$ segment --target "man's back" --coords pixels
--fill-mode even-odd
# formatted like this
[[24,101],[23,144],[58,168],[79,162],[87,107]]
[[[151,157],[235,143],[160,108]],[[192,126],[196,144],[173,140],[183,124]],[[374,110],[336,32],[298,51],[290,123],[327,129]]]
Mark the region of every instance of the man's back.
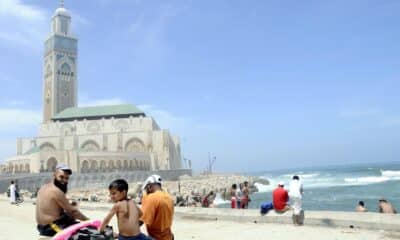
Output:
[[302,196],[302,185],[300,181],[298,180],[292,180],[289,185],[289,196],[292,197],[296,197],[301,198]]
[[284,210],[287,204],[288,198],[288,194],[286,190],[282,187],[277,187],[273,192],[273,203],[274,209],[278,210]]
[[173,201],[171,197],[167,192],[161,191],[157,191],[150,194],[144,199],[142,207],[143,215],[142,219],[146,225],[149,235],[158,240],[170,240],[172,235],[171,230],[172,223],[174,211]]
[[380,202],[379,205],[379,211],[382,213],[386,213],[393,214],[397,213],[397,212],[394,207],[393,207],[391,203],[384,201],[385,202]]

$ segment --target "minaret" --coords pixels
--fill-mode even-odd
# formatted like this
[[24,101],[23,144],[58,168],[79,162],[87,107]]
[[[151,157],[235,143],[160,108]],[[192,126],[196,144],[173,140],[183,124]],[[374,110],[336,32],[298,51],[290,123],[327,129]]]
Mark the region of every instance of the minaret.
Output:
[[44,64],[43,68],[44,76],[43,109],[43,122],[49,122],[53,116],[67,108],[72,107],[76,107],[77,103],[77,38],[72,35],[71,30],[71,17],[69,13],[64,7],[64,1],[61,0],[60,7],[56,9],[54,16],[52,18],[50,35],[45,42]]

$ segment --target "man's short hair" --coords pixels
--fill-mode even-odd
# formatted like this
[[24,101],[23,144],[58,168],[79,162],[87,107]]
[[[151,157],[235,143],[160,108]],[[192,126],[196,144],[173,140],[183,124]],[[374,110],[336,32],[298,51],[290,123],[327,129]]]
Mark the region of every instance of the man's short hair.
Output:
[[128,183],[123,179],[117,179],[110,183],[109,188],[109,190],[116,189],[116,190],[121,192],[124,191],[128,191]]
[[295,180],[299,180],[299,176],[295,175],[294,175],[292,179]]
[[14,184],[14,181],[12,179],[11,184]]
[[365,205],[363,201],[359,201],[359,205],[364,207],[364,205]]

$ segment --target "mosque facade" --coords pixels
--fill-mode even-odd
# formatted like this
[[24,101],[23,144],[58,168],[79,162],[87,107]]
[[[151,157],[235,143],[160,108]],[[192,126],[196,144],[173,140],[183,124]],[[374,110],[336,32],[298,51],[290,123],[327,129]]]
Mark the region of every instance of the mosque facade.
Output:
[[76,172],[80,173],[95,172],[129,171],[141,170],[148,171],[182,169],[180,143],[179,138],[170,134],[168,130],[161,129],[153,118],[148,116],[141,110],[134,105],[130,104],[107,106],[77,107],[77,93],[78,83],[77,73],[78,39],[71,33],[71,14],[61,5],[55,12],[51,22],[51,31],[45,43],[43,73],[43,121],[40,125],[38,135],[33,138],[17,138],[16,156],[6,159],[4,164],[0,165],[0,172],[8,174],[25,173],[36,173],[52,171],[58,163],[66,163]]

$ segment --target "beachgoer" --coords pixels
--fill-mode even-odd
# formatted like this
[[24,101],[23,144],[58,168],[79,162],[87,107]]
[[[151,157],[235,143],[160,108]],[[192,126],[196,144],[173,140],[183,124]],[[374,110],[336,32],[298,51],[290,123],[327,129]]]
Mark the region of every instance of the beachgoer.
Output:
[[363,201],[359,201],[358,205],[356,207],[356,212],[366,212],[368,211],[366,207],[365,206],[364,202]]
[[243,183],[240,183],[239,186],[239,188],[237,188],[236,196],[237,200],[237,208],[241,208],[241,201],[243,194],[243,192],[242,191],[244,186]]
[[36,216],[37,228],[41,236],[53,236],[58,232],[67,227],[77,223],[76,219],[83,220],[88,220],[88,218],[79,211],[77,207],[71,204],[66,197],[66,195],[69,178],[72,173],[71,169],[66,164],[58,164],[54,172],[53,180],[49,183],[42,186],[39,191],[36,202]]
[[273,204],[275,211],[280,212],[284,212],[290,209],[290,208],[287,203],[289,199],[288,194],[288,193],[284,188],[284,184],[283,182],[279,182],[277,187],[273,192]]
[[293,210],[293,214],[292,218],[295,225],[301,225],[303,224],[303,220],[304,212],[302,208],[302,204],[303,186],[300,180],[299,176],[296,175],[292,177],[292,180],[289,185],[289,196],[292,202],[291,206],[292,206]]
[[390,202],[385,199],[381,198],[383,199],[380,199],[378,204],[379,212],[382,213],[396,214],[397,212],[396,210]]
[[11,204],[16,204],[17,202],[17,198],[16,189],[15,182],[13,181],[11,181],[11,183],[8,189],[9,193],[10,201]]
[[118,240],[150,240],[152,239],[140,232],[139,219],[142,215],[141,211],[133,200],[128,198],[127,194],[128,190],[128,184],[125,180],[121,179],[117,179],[109,185],[110,199],[115,203],[114,205],[108,214],[104,219],[101,226],[99,228],[100,232],[104,232],[105,228],[115,214],[117,216],[118,228]]
[[212,200],[211,198],[213,197],[214,193],[213,191],[210,191],[209,194],[207,194],[204,198],[203,196],[202,203],[202,207],[208,208],[212,204]]
[[150,175],[146,180],[143,185],[143,189],[145,189],[147,193],[146,197],[142,201],[142,209],[143,215],[140,219],[144,222],[143,227],[143,232],[147,232],[149,236],[155,239],[160,240],[168,240],[175,239],[171,231],[172,222],[173,222],[174,209],[173,200],[171,196],[166,192],[162,190],[162,178],[158,175]]
[[238,198],[237,195],[237,186],[236,184],[232,184],[231,191],[230,190],[231,198],[231,208],[233,209],[238,208],[237,201],[238,203],[237,198]]
[[249,194],[248,181],[246,181],[243,183],[242,194],[241,201],[240,201],[241,203],[240,208],[245,209],[249,208],[248,207],[248,204],[250,199],[249,198]]

